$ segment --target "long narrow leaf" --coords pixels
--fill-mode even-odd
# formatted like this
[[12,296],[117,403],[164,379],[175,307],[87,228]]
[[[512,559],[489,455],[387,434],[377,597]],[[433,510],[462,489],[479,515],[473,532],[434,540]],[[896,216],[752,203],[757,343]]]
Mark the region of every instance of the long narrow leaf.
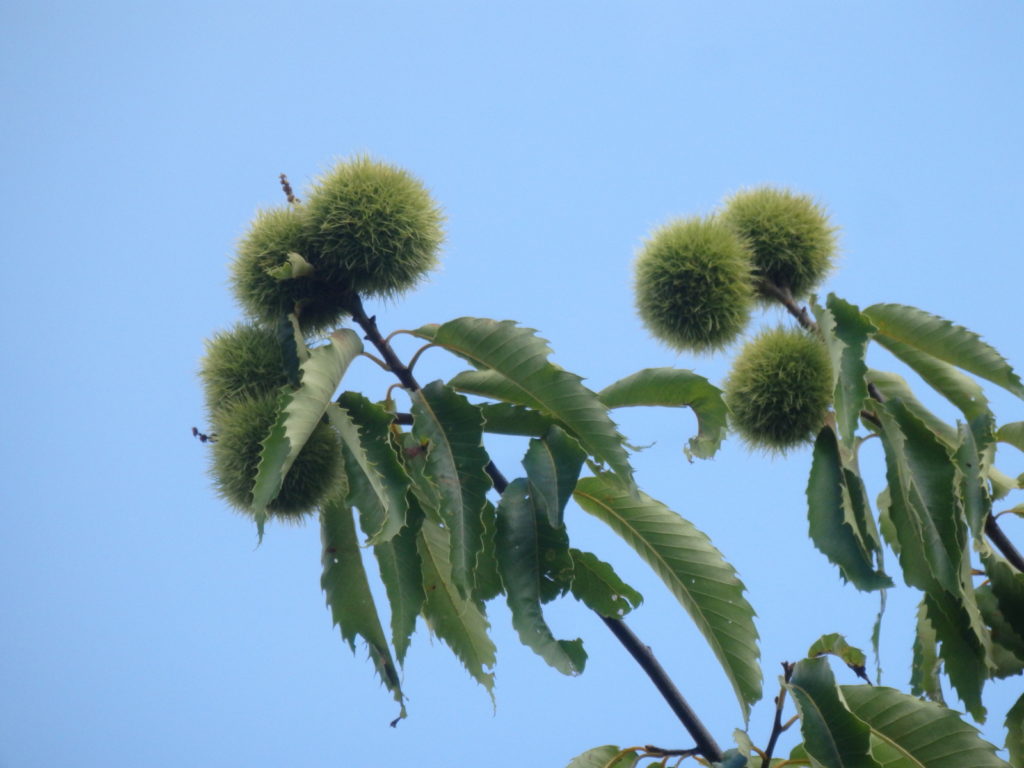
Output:
[[412,394],[413,433],[427,448],[427,468],[440,493],[440,514],[450,532],[452,577],[463,596],[471,593],[474,583],[473,574],[482,545],[483,527],[482,512],[491,483],[484,470],[490,459],[482,445],[482,418],[479,410],[439,380]]
[[392,417],[357,393],[346,393],[339,399],[346,407],[333,403],[327,410],[330,423],[340,435],[349,485],[349,502],[359,508],[361,526],[369,544],[376,544],[390,539],[398,533],[405,524],[408,506],[406,495],[410,481],[389,441],[387,429]]
[[390,604],[392,643],[398,663],[402,665],[425,598],[422,583],[422,568],[417,546],[417,538],[423,515],[418,509],[410,509],[410,524],[403,528],[396,536],[373,547],[382,581]]
[[968,421],[988,412],[988,402],[981,387],[972,379],[959,371],[956,367],[910,345],[882,333],[875,335],[875,340],[916,372],[922,379],[964,413]]
[[926,605],[922,602],[918,608],[915,640],[913,646],[913,662],[911,668],[911,692],[916,696],[924,695],[934,702],[945,705],[940,679],[941,661],[938,655],[938,640],[934,628],[928,618]]
[[503,374],[491,369],[485,369],[460,372],[449,381],[449,385],[457,391],[521,406],[537,410],[543,410],[543,404],[522,387]]
[[709,644],[733,686],[745,718],[751,704],[761,696],[761,675],[759,664],[758,635],[753,623],[754,611],[743,595],[744,587],[735,572],[705,535],[687,521],[658,501],[641,492],[638,499],[607,473],[579,480],[573,499],[585,510],[605,522],[629,544],[654,570],[689,614]]
[[717,451],[726,433],[727,409],[720,389],[711,384],[707,379],[688,370],[669,368],[653,368],[642,370],[612,384],[599,392],[598,397],[608,408],[643,406],[689,407],[694,411],[698,422],[698,434],[690,440],[685,450],[688,457],[709,458]]
[[1007,361],[992,347],[986,343],[976,334],[947,320],[913,307],[895,304],[876,304],[864,310],[864,314],[870,319],[884,336],[915,348],[934,357],[993,382],[1024,399],[1024,385]]
[[630,491],[636,490],[623,439],[597,396],[583,385],[580,378],[548,362],[550,348],[532,329],[517,327],[514,322],[475,318],[460,318],[441,325],[422,328],[415,333],[468,360],[477,368],[493,370],[505,377],[527,394],[530,401],[521,404],[531,405],[556,418],[579,439],[584,448],[597,459],[608,464]]
[[577,441],[554,424],[543,438],[530,441],[528,450],[522,462],[526,471],[534,504],[544,513],[552,526],[558,528],[562,526],[564,509],[577,482],[586,454],[580,447]]
[[363,347],[358,335],[346,328],[332,333],[330,343],[314,349],[301,364],[302,380],[301,386],[284,398],[280,417],[264,443],[253,489],[253,506],[260,538],[262,536],[267,506],[277,497],[287,472],[324,414],[349,365],[362,351]]
[[524,479],[518,479],[510,483],[503,494],[498,508],[496,546],[498,562],[512,617],[512,623],[524,645],[532,649],[553,667],[564,674],[573,675],[582,672],[586,659],[581,640],[556,640],[544,619],[541,606],[542,548],[538,527],[540,511],[536,510],[527,493],[530,484]]
[[452,581],[449,553],[448,531],[429,520],[424,520],[417,542],[423,570],[423,585],[425,597],[423,614],[431,631],[448,645],[476,681],[485,687],[493,702],[494,675],[492,671],[496,656],[496,648],[487,633],[489,625],[481,608],[471,600],[462,596]]
[[852,447],[864,401],[868,396],[865,359],[867,344],[875,328],[856,306],[837,297],[833,294],[828,295],[825,309],[813,304],[819,326],[822,330],[830,353],[835,378],[834,401],[837,429],[845,447]]
[[321,512],[321,530],[323,546],[323,571],[321,582],[334,623],[339,627],[343,638],[354,651],[356,637],[361,636],[367,643],[370,656],[382,681],[401,706],[400,718],[405,717],[404,697],[395,665],[388,646],[363,565],[351,508],[337,497],[322,506]]
[[807,490],[810,536],[816,547],[838,566],[843,579],[850,581],[859,589],[868,591],[891,587],[893,581],[874,565],[878,544],[861,530],[862,522],[869,513],[859,478],[843,468],[835,432],[827,425],[821,430],[814,445],[811,470]]
[[986,711],[981,698],[983,687],[991,672],[991,643],[988,631],[983,623],[973,590],[966,589],[959,595],[951,595],[941,590],[934,590],[925,594],[923,602],[928,620],[935,630],[939,643],[939,654],[950,682],[966,708],[977,721],[984,722]]
[[885,768],[1011,768],[1008,764],[997,757],[994,746],[980,738],[977,730],[963,721],[956,713],[934,703],[923,701],[890,688],[878,686],[857,685],[853,686],[840,686],[847,708],[870,728],[873,737],[889,748],[889,754],[898,755],[899,762],[885,761]]
[[882,428],[881,435],[884,446],[890,495],[889,514],[899,540],[899,556],[907,583],[927,592],[938,585],[953,595],[961,591],[960,570],[964,555],[966,536],[955,493],[956,471],[946,448],[925,425],[899,400],[890,400],[877,409]]

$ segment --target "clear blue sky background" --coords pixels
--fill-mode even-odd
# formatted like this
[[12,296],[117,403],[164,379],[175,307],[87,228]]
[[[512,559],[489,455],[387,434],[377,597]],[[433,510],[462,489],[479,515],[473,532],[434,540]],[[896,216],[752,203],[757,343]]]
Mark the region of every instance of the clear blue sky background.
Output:
[[[424,288],[400,303],[372,306],[386,330],[468,315],[518,319],[551,341],[558,362],[599,387],[645,366],[679,365],[721,382],[729,357],[694,358],[670,352],[647,336],[632,309],[631,262],[646,233],[675,216],[711,212],[726,194],[760,182],[789,186],[823,201],[841,230],[842,264],[824,288],[862,306],[888,300],[921,306],[980,332],[1018,366],[1024,366],[1020,318],[1024,8],[1019,2],[339,2],[34,2],[0,7],[0,125],[6,433],[0,554],[0,766],[560,766],[585,748],[605,743],[690,746],[657,694],[595,617],[569,601],[549,614],[558,636],[584,636],[591,658],[584,676],[565,679],[517,643],[502,604],[490,611],[499,652],[496,715],[485,693],[421,626],[404,670],[410,718],[391,730],[396,705],[377,684],[362,648],[353,657],[332,625],[319,588],[318,528],[272,525],[258,550],[253,526],[213,496],[206,473],[207,450],[189,434],[204,418],[195,372],[205,337],[239,318],[226,282],[233,247],[256,208],[282,202],[276,174],[287,172],[298,189],[337,158],[363,151],[406,167],[426,181],[450,219],[443,267]],[[622,413],[619,422],[634,444],[656,444],[637,457],[640,483],[706,531],[739,571],[758,612],[768,696],[751,718],[754,742],[766,742],[780,661],[798,659],[821,633],[835,631],[866,647],[878,599],[847,588],[805,537],[806,451],[771,461],[731,441],[713,461],[687,465],[679,448],[695,429],[688,412]],[[647,599],[632,621],[723,744],[743,721],[728,683],[688,619],[633,554],[577,509],[568,516],[574,541],[612,561]],[[883,633],[884,682],[904,688],[907,681],[913,592],[894,589]],[[1021,686],[1019,678],[991,689],[990,739]],[[354,369],[348,386],[380,397],[386,382],[367,363]],[[1002,422],[1022,419],[1021,403],[992,392]],[[422,360],[421,378],[455,370],[433,352]],[[511,474],[522,446],[502,443],[494,453]],[[1024,471],[1021,455],[1007,454],[1006,471]],[[1010,534],[1024,541],[1021,521],[1006,521]]]

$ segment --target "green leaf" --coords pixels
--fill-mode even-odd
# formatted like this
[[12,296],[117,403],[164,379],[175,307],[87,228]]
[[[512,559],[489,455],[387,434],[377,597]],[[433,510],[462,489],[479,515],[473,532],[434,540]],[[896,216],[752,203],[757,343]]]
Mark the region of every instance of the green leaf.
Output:
[[427,445],[422,442],[409,432],[403,432],[399,437],[402,461],[411,482],[410,491],[421,509],[427,517],[437,523],[443,523],[440,512],[441,502],[440,489],[430,476],[427,464]]
[[475,588],[473,597],[479,604],[492,599],[503,593],[504,589],[498,567],[495,538],[497,524],[495,506],[488,501],[485,505],[482,516],[483,526],[482,549],[477,561],[477,567],[475,573]]
[[1007,732],[1005,747],[1009,754],[1010,762],[1014,768],[1024,768],[1024,695],[1021,695],[1008,712],[1004,722]]
[[522,462],[526,471],[534,504],[546,515],[550,525],[557,528],[562,526],[564,509],[577,482],[586,454],[580,447],[577,441],[556,425],[552,426],[543,438],[530,441],[528,450]]
[[983,564],[990,581],[990,589],[997,602],[999,610],[1017,635],[1024,638],[1024,574],[1019,572],[1000,556],[991,551],[981,557]]
[[899,342],[993,382],[1024,399],[1024,385],[1007,361],[993,348],[982,340],[978,335],[949,321],[916,308],[897,304],[876,304],[864,310],[864,314],[875,324],[881,334],[875,336],[880,342],[882,334],[889,340]]
[[727,410],[720,390],[703,377],[688,370],[669,368],[653,368],[642,370],[612,384],[599,392],[598,397],[608,408],[639,406],[690,407],[695,413],[698,423],[698,434],[690,440],[685,450],[688,457],[709,458],[717,451],[726,433]]
[[997,441],[1011,445],[1024,452],[1024,421],[1018,421],[1005,424],[997,429],[995,437]]
[[556,418],[578,438],[588,453],[609,466],[631,491],[636,490],[622,438],[597,396],[583,385],[580,378],[552,364],[547,360],[550,350],[532,329],[517,327],[514,322],[475,318],[460,318],[436,327],[420,329],[416,333],[468,360],[477,368],[495,370],[525,392],[529,400],[520,404],[529,405]]
[[463,595],[469,595],[474,585],[474,571],[482,546],[483,527],[482,512],[491,482],[485,471],[489,458],[482,444],[482,417],[478,409],[442,382],[436,381],[412,393],[413,433],[427,448],[427,470],[440,491],[440,514],[451,535],[451,560],[453,581]]
[[422,568],[416,542],[423,515],[421,511],[411,508],[409,512],[410,524],[403,528],[396,536],[373,547],[379,570],[390,603],[392,643],[399,665],[403,664],[406,652],[424,601],[422,581]]
[[402,708],[399,718],[405,718],[404,696],[401,690],[399,677],[388,646],[363,564],[351,510],[342,500],[336,497],[321,506],[321,531],[323,546],[321,583],[335,625],[339,626],[343,638],[354,651],[356,637],[361,636],[367,643],[370,656],[382,681]]
[[956,713],[931,702],[926,702],[888,687],[858,685],[840,687],[847,708],[870,728],[873,738],[888,747],[887,754],[897,756],[896,760],[888,759],[882,764],[885,768],[1010,768],[1007,764],[996,756],[995,747],[980,738],[976,729],[961,720]]
[[521,406],[505,403],[483,403],[478,405],[481,410],[484,420],[484,429],[487,433],[543,437],[554,423],[553,419],[534,410]]
[[542,549],[539,527],[540,511],[535,508],[527,494],[529,483],[521,477],[509,484],[502,496],[498,507],[496,545],[498,563],[512,616],[512,623],[524,645],[532,649],[553,667],[564,674],[573,675],[581,673],[586,659],[581,640],[567,641],[555,639],[544,619],[541,607]]
[[428,519],[423,522],[417,542],[422,565],[425,600],[423,607],[423,615],[431,631],[448,645],[476,681],[485,687],[493,702],[494,674],[490,671],[495,663],[496,648],[487,633],[489,625],[481,607],[462,595],[453,583],[449,558],[450,543],[447,531]]
[[859,422],[861,409],[868,393],[865,377],[867,372],[865,357],[868,342],[875,328],[860,311],[858,307],[830,293],[826,301],[827,310],[812,305],[829,349],[836,379],[834,393],[834,405],[838,432],[845,446],[852,446]]
[[253,490],[253,507],[260,539],[262,536],[267,507],[278,494],[288,470],[323,416],[348,366],[364,350],[359,337],[351,330],[343,329],[332,332],[330,343],[313,349],[301,366],[303,384],[284,398],[281,415],[264,442]]
[[973,591],[967,590],[958,597],[939,590],[924,594],[923,602],[928,620],[934,628],[939,642],[939,653],[952,686],[970,714],[979,722],[984,722],[986,712],[981,699],[982,688],[990,675],[989,661],[991,654],[988,632],[983,624]]
[[569,549],[573,564],[573,576],[571,590],[574,597],[602,616],[612,618],[622,618],[633,609],[639,607],[643,600],[642,595],[620,579],[609,564],[602,561],[593,554],[575,549]]
[[916,634],[913,649],[913,661],[911,669],[911,692],[916,696],[926,695],[932,701],[945,705],[940,679],[941,663],[937,650],[938,640],[935,631],[928,618],[926,607],[922,600],[917,612]]
[[636,750],[630,749],[623,750],[616,746],[607,745],[588,750],[575,758],[568,764],[567,768],[632,768],[639,759],[639,754]]
[[287,255],[287,261],[279,266],[273,267],[266,270],[266,273],[280,281],[305,277],[313,274],[315,270],[311,264],[299,254],[295,252],[289,252]]
[[993,671],[992,677],[1004,678],[1021,674],[1024,669],[1024,638],[1019,635],[1001,611],[997,601],[992,592],[990,585],[983,585],[975,590],[976,600],[984,622],[991,630]]
[[861,480],[856,474],[843,468],[836,436],[831,427],[826,426],[821,430],[814,445],[812,463],[807,490],[810,536],[816,547],[838,566],[844,579],[852,582],[858,589],[869,591],[893,586],[892,580],[874,565],[879,551],[877,539],[865,530],[870,513]]
[[985,478],[991,454],[990,448],[994,437],[992,428],[993,422],[990,414],[986,412],[980,416],[970,425],[958,424],[959,443],[956,450],[955,461],[959,474],[960,493],[968,526],[976,542],[983,546],[987,546],[984,537],[984,525],[991,512],[992,501]]
[[926,592],[939,585],[954,596],[961,591],[960,573],[966,537],[955,492],[956,472],[946,448],[917,416],[909,411],[901,400],[895,399],[879,405],[877,414],[882,426],[881,433],[885,454],[890,495],[889,515],[899,540],[899,557],[907,583]]
[[[905,380],[897,374],[873,370],[869,370],[868,379],[878,390],[885,400],[900,400],[906,408],[943,442],[952,449],[958,443],[958,437],[956,429],[938,417],[925,407],[916,397]],[[877,402],[872,406],[878,408]]]
[[968,420],[972,420],[988,412],[988,402],[981,387],[974,380],[962,373],[955,367],[915,348],[883,334],[876,334],[876,340],[916,372],[922,379],[964,413]]
[[829,768],[879,768],[878,764],[870,755],[869,728],[843,705],[827,660],[819,658],[802,660],[795,665],[788,686],[800,716],[805,749],[810,757]]
[[637,498],[606,472],[593,477],[580,479],[573,498],[585,510],[607,524],[627,542],[654,570],[689,614],[706,639],[721,664],[735,691],[746,719],[751,704],[761,696],[761,673],[757,660],[759,656],[753,610],[743,595],[744,587],[735,572],[705,535],[687,521],[658,501],[642,493]]
[[837,656],[860,677],[862,677],[868,682],[866,675],[866,658],[864,653],[859,649],[848,644],[844,636],[837,633],[831,633],[822,636],[812,644],[807,653],[808,659],[827,654]]
[[361,526],[369,544],[377,544],[391,539],[405,526],[408,507],[407,496],[410,481],[388,437],[392,415],[358,393],[346,392],[327,411],[329,421],[341,437],[346,473],[349,483],[349,502],[359,508]]
[[449,381],[449,386],[458,391],[536,410],[543,410],[544,405],[527,391],[503,374],[491,369],[464,371],[458,374]]

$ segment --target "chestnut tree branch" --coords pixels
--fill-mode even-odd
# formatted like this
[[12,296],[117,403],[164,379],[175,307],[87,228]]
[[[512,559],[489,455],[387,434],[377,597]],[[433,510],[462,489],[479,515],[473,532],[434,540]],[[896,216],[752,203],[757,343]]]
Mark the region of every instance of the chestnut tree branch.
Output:
[[[712,763],[722,760],[722,751],[702,722],[688,704],[648,647],[642,643],[627,625],[620,619],[601,616],[601,619],[647,674],[696,743],[696,752]],[[385,362],[406,389],[411,392],[420,388],[409,367],[404,364],[378,329],[375,316],[367,316],[359,295],[352,294],[347,303],[352,317],[364,332],[365,337],[378,351]],[[489,462],[485,469],[493,484],[495,490],[500,494],[508,487],[508,481],[493,462]],[[405,423],[405,414],[399,414],[396,419],[399,423]]]

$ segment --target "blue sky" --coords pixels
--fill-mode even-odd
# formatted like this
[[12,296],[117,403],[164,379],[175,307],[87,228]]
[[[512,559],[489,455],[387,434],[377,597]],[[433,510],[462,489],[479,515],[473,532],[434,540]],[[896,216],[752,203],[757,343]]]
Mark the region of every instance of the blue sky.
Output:
[[[516,319],[550,340],[557,362],[599,388],[642,367],[678,365],[721,382],[730,358],[676,355],[647,336],[632,307],[631,263],[646,234],[675,216],[710,213],[730,192],[762,182],[787,186],[821,200],[841,230],[842,262],[823,288],[862,306],[885,300],[918,306],[977,330],[1019,368],[1024,365],[1019,315],[1022,148],[1024,6],[1015,2],[690,2],[70,3],[7,3],[0,9],[1,199],[7,416],[0,567],[0,766],[561,765],[588,747],[609,743],[689,747],[687,738],[650,685],[593,615],[569,602],[550,611],[556,635],[584,638],[591,658],[581,678],[565,679],[518,643],[501,604],[490,611],[498,649],[497,708],[421,624],[404,670],[410,718],[391,730],[395,709],[361,650],[353,657],[332,625],[320,591],[318,528],[272,525],[258,550],[253,524],[228,510],[210,491],[205,450],[189,433],[204,417],[195,373],[204,338],[240,318],[226,281],[234,244],[257,208],[282,203],[276,175],[287,172],[298,190],[337,159],[362,151],[407,168],[427,184],[449,217],[443,266],[423,288],[400,302],[370,306],[386,331],[466,315]],[[688,413],[624,413],[616,417],[633,444],[656,444],[636,457],[640,484],[706,531],[742,575],[757,613],[768,695],[750,721],[755,743],[766,741],[780,661],[798,659],[816,637],[833,630],[866,647],[878,599],[848,589],[805,537],[806,451],[772,461],[731,440],[713,461],[687,465],[679,449],[695,428]],[[578,509],[568,513],[572,539],[610,561],[647,599],[630,623],[655,651],[721,743],[743,722],[728,684],[691,623],[632,553]],[[894,589],[883,633],[884,682],[906,687],[914,594]],[[345,386],[379,398],[387,384],[369,363],[355,368]],[[989,737],[1020,687],[1019,679],[991,688]],[[1023,419],[1020,402],[989,389],[1001,422]],[[439,354],[424,357],[420,378],[448,375],[456,369]],[[523,446],[495,444],[498,463],[514,468]],[[1024,541],[1024,524],[1007,520],[1009,534]],[[1024,471],[1020,455],[1009,454],[1006,471]]]

